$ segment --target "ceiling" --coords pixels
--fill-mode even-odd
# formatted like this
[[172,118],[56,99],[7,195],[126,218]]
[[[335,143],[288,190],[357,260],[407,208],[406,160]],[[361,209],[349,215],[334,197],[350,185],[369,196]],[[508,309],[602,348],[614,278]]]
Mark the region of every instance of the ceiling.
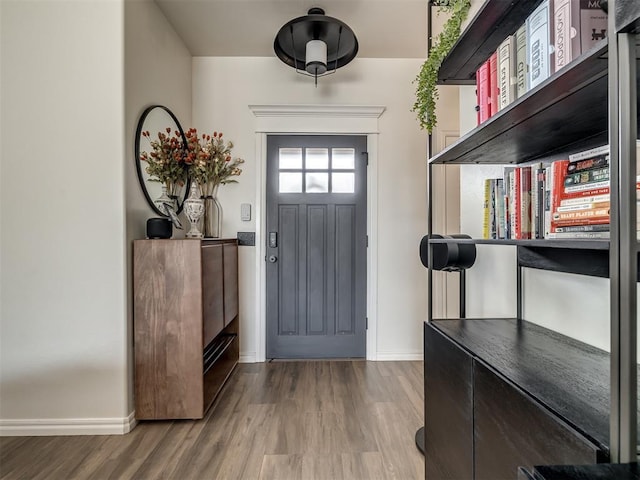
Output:
[[305,15],[310,7],[322,7],[327,15],[343,21],[353,29],[359,42],[359,58],[426,58],[427,0],[320,0],[316,2],[312,0],[154,0],[183,41],[193,56],[272,56],[274,38],[280,27],[293,18]]

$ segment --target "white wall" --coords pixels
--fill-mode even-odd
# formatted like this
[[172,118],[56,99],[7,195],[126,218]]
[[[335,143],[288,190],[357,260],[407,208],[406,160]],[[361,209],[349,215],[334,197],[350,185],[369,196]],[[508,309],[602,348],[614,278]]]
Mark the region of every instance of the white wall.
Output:
[[[425,184],[426,135],[420,131],[412,111],[414,87],[411,83],[422,62],[417,59],[357,59],[331,76],[319,79],[316,89],[312,79],[299,75],[275,58],[199,57],[193,59],[193,125],[201,131],[222,131],[226,137],[235,143],[234,154],[247,160],[238,184],[222,186],[219,195],[224,211],[223,236],[235,236],[237,231],[255,231],[255,214],[250,222],[240,222],[240,203],[251,203],[255,210],[257,199],[256,119],[247,106],[266,104],[310,104],[381,105],[387,108],[379,120],[378,211],[378,257],[375,261],[378,272],[378,290],[374,294],[378,306],[377,350],[379,358],[420,358],[422,347],[422,325],[426,309],[426,282],[423,268],[418,259],[419,240],[426,231]],[[257,341],[255,334],[255,295],[258,279],[255,266],[257,247],[240,247],[241,315],[241,356],[247,359],[255,357]]]
[[[157,104],[165,105],[174,113],[185,130],[191,125],[191,56],[186,47],[170,25],[155,3],[150,0],[125,1],[125,125],[126,145],[124,159],[125,163],[127,292],[127,332],[129,391],[128,399],[129,411],[133,411],[133,338],[132,297],[132,240],[145,237],[145,227],[147,218],[157,216],[147,203],[138,181],[135,167],[134,152],[135,131],[140,116],[147,106]],[[184,236],[184,231],[174,230],[174,237]]]
[[18,432],[39,433],[80,433],[87,430],[117,433],[128,428],[127,387],[124,195],[124,168],[123,1],[4,1],[0,2],[1,85],[0,198],[0,286],[2,293],[0,312],[0,425],[2,433]]

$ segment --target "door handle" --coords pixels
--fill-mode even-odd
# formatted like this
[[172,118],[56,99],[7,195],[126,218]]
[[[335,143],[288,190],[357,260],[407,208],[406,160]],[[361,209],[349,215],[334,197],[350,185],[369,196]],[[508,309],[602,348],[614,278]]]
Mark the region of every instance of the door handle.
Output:
[[269,258],[268,257],[270,263],[275,263],[277,260],[277,256],[275,255],[270,255]]

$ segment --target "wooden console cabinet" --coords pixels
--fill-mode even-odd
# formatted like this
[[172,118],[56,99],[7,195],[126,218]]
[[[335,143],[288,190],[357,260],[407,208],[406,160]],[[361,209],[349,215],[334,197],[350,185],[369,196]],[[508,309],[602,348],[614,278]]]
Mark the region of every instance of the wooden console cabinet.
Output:
[[202,418],[238,362],[239,355],[238,302],[238,240],[210,240],[184,239],[180,240],[135,240],[133,251],[134,337],[135,369],[135,403],[137,419],[195,419]]

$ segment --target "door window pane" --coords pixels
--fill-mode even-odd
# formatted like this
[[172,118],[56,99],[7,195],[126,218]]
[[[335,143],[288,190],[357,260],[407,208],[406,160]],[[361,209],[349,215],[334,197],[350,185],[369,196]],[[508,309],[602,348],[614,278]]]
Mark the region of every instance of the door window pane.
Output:
[[302,148],[279,148],[279,169],[302,169]]
[[306,169],[328,169],[328,148],[306,148]]
[[279,193],[302,193],[302,172],[279,172]]
[[355,174],[350,172],[348,173],[332,173],[332,193],[354,193],[355,189]]
[[355,169],[355,150],[352,148],[332,148],[332,169]]
[[306,193],[328,193],[328,173],[322,172],[314,172],[312,173],[306,173]]

